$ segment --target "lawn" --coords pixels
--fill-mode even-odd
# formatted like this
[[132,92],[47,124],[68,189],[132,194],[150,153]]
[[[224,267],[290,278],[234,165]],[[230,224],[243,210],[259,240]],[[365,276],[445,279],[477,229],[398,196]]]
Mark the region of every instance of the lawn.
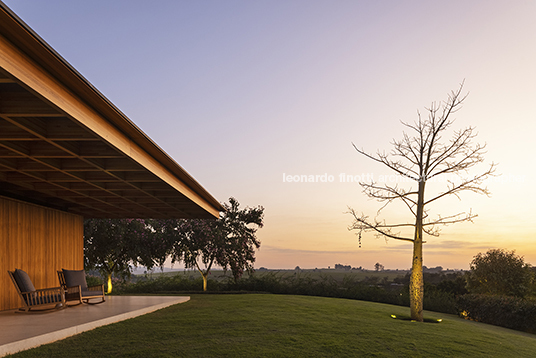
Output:
[[536,350],[536,336],[460,319],[449,315],[427,312],[424,317],[444,319],[441,323],[420,323],[390,318],[391,314],[399,315],[408,314],[409,308],[361,301],[318,297],[260,294],[218,295],[192,295],[190,302],[169,307],[150,314],[96,329],[61,341],[16,354],[14,357],[188,357],[447,357],[533,357]]

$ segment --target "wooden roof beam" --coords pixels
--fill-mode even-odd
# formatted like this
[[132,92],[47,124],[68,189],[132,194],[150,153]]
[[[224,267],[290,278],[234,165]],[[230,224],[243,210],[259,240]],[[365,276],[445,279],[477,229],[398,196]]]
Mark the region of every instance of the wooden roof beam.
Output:
[[[62,185],[61,182],[52,182],[48,181],[52,184],[56,186],[57,190],[54,191],[55,195],[59,192],[58,190],[66,190],[76,196],[80,196],[87,197],[91,198],[92,197],[83,193],[69,188]],[[39,181],[45,180],[43,176],[36,176],[34,171],[22,171],[15,167],[8,164],[4,162],[5,163],[1,163],[4,167],[8,167],[10,170],[25,174],[28,177],[36,179]],[[133,214],[139,215],[139,213],[144,211],[133,210],[132,211]],[[158,214],[158,211],[149,209],[150,210],[144,210],[148,212],[153,212],[154,214]],[[107,191],[113,196],[118,196],[117,194],[111,191]],[[30,188],[29,181],[26,181],[25,187]],[[131,200],[131,202],[135,207],[140,205]],[[76,202],[76,200],[72,200],[67,198],[66,200]],[[35,187],[34,188],[32,184],[31,188],[37,191]],[[114,207],[114,205],[105,204],[111,206],[109,207]],[[92,183],[88,182],[88,184],[93,185]],[[55,171],[50,173],[56,173]],[[64,194],[66,192],[60,192]],[[127,197],[126,201],[129,201]],[[132,217],[137,217],[136,215]]]
[[61,113],[56,109],[52,107],[29,92],[2,92],[0,99],[0,114],[5,116],[18,115],[32,116],[47,115],[57,115]]
[[[60,82],[55,77],[38,66],[29,58],[4,37],[0,36],[0,66],[42,98],[60,111],[75,119],[78,123],[109,143],[115,148],[138,163],[148,171],[153,173],[207,213],[217,217],[222,207],[209,193],[186,172],[157,146],[137,127],[100,94],[92,88],[88,91],[88,83],[83,80],[79,82],[82,76],[68,77],[72,81],[69,88],[65,87],[65,82]],[[106,112],[104,116],[92,107],[72,93],[72,89],[84,91],[84,96],[91,99],[102,110]],[[72,76],[69,68],[65,75]]]

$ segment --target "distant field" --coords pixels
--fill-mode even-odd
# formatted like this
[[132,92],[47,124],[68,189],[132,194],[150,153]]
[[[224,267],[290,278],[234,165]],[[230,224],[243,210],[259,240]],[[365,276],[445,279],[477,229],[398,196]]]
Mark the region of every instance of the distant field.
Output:
[[445,314],[425,312],[425,318],[443,318],[442,323],[421,323],[392,319],[391,315],[408,315],[408,308],[369,302],[331,298],[268,294],[212,295],[192,295],[190,302],[169,307],[150,314],[96,329],[63,340],[14,355],[14,357],[227,357],[505,357],[533,357],[536,350],[536,336],[465,320]]
[[[350,275],[360,281],[368,277],[378,277],[381,281],[385,276],[390,281],[398,277],[403,277],[409,272],[405,270],[394,271],[396,270],[374,271],[348,270],[323,269],[307,269],[303,270],[259,270],[255,271],[254,275],[260,276],[268,274],[274,274],[283,277],[295,275],[309,276],[315,278],[330,277],[341,282],[346,275]],[[157,271],[147,274],[148,277],[156,278],[162,276],[183,275],[196,278],[200,277],[200,273],[198,271],[190,270],[180,271],[163,272]],[[212,270],[209,277],[214,280],[232,278],[231,272],[224,273],[222,270]],[[247,277],[247,272],[243,277]],[[136,276],[146,276],[137,274]]]

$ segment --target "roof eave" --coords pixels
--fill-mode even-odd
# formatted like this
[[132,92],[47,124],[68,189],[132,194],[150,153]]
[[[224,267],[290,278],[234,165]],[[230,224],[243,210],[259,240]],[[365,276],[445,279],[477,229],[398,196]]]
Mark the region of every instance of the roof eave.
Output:
[[137,126],[60,55],[21,19],[0,0],[0,31],[10,42],[18,44],[18,48],[66,87],[70,91],[81,99],[149,154],[165,168],[173,174],[218,212],[224,211],[223,206],[188,173],[175,161],[168,155]]

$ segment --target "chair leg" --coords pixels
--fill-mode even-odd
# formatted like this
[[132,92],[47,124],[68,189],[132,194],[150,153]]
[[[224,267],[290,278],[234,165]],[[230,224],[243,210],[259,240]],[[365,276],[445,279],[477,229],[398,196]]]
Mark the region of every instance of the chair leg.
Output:
[[67,305],[66,303],[66,306],[77,306],[83,303],[82,301],[79,301],[74,304]]
[[49,308],[37,309],[33,309],[30,307],[22,307],[18,309],[15,313],[36,314],[40,314],[51,313],[65,308],[65,306],[60,303],[58,303],[53,307]]
[[105,298],[103,297],[101,301],[97,302],[89,302],[90,299],[88,299],[84,300],[86,304],[94,305],[99,304],[105,302]]

